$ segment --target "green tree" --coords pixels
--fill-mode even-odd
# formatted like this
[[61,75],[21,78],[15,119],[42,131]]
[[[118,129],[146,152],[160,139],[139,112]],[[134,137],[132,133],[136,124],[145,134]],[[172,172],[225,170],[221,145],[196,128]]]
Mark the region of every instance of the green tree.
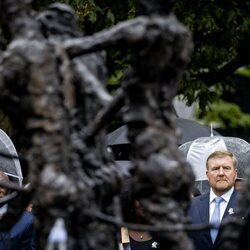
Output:
[[[229,104],[222,104],[220,100],[225,92],[232,92],[235,88],[233,75],[240,74],[249,78],[250,53],[249,49],[250,27],[250,4],[245,1],[187,1],[176,1],[175,8],[175,12],[178,18],[191,29],[193,33],[193,37],[195,48],[192,60],[184,75],[179,92],[183,95],[184,99],[190,104],[197,100],[200,108],[200,115],[204,115],[210,110],[215,110],[221,114],[227,111]],[[243,121],[247,118],[248,122],[245,124],[249,125],[250,120],[249,117],[242,113]],[[236,114],[232,111],[231,115]],[[239,117],[237,112],[237,119]]]

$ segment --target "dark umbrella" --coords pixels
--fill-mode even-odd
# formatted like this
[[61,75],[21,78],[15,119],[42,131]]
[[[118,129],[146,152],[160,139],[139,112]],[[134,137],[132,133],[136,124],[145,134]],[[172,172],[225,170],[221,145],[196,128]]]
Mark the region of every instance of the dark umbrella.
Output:
[[20,163],[17,157],[18,157],[16,150],[11,140],[7,134],[2,130],[0,128],[0,154],[2,154],[8,156],[13,156],[13,158],[9,157],[5,157],[0,155],[0,170],[6,173],[12,181],[19,183],[20,186],[22,186],[22,182],[23,178]]
[[242,179],[246,178],[246,170],[250,168],[250,144],[244,140],[240,138],[234,137],[229,137],[216,136],[212,137],[202,137],[190,142],[185,143],[178,148],[183,153],[187,160],[191,165],[196,177],[196,185],[203,193],[208,190],[209,187],[207,182],[206,171],[206,161],[209,155],[215,151],[220,150],[227,150],[233,153],[236,157],[237,161],[238,179]]
[[[178,144],[180,145],[186,142],[195,140],[196,139],[200,137],[212,136],[210,135],[212,131],[212,135],[219,135],[219,133],[214,130],[210,131],[212,129],[208,126],[202,125],[195,121],[181,118],[177,118],[176,120],[176,124],[177,128],[181,131],[181,135],[178,139]],[[128,131],[127,125],[123,125],[117,129],[107,135],[107,145],[110,146],[125,144],[129,144],[129,141],[127,137]]]
[[210,127],[205,125],[203,125],[193,120],[185,119],[181,118],[177,118],[176,123],[177,128],[179,128],[181,132],[181,136],[178,139],[178,144],[181,145],[189,141],[195,140],[196,139],[200,137],[207,137],[215,135],[220,135],[219,133]]
[[[130,143],[127,137],[128,132],[128,128],[125,124],[107,135],[106,140],[107,145],[112,149],[113,153],[115,156],[115,160],[124,161],[125,159],[125,161],[129,159]],[[214,130],[210,130],[212,129],[208,126],[202,125],[195,121],[181,118],[177,118],[176,121],[177,128],[181,131],[181,135],[178,139],[178,143],[179,145],[184,143],[188,141],[191,141],[199,137],[206,136],[210,136],[212,131],[212,135],[220,135]]]

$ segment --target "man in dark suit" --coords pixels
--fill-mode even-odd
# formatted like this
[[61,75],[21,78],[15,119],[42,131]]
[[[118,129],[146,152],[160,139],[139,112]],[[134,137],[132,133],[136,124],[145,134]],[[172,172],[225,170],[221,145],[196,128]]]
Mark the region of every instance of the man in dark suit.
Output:
[[[216,151],[209,156],[206,162],[206,173],[211,188],[209,192],[200,196],[194,197],[190,205],[189,214],[192,224],[215,224],[219,226],[222,220],[224,221],[227,216],[233,215],[236,207],[236,198],[237,192],[234,188],[234,184],[237,177],[237,162],[235,156],[231,152],[225,151]],[[213,250],[218,249],[221,243],[220,234],[220,226],[219,229],[206,230],[193,232],[190,235],[194,243],[196,250]]]
[[[0,250],[34,250],[36,246],[35,245],[34,234],[33,219],[33,215],[30,211],[26,210],[28,211],[24,211],[19,219],[16,224],[12,227],[10,231],[4,232],[0,232]],[[9,178],[4,172],[0,170],[0,181],[10,182]],[[0,187],[0,198],[1,198],[9,194],[10,192],[8,189]],[[2,211],[3,214],[7,211]],[[2,214],[0,214],[0,220],[2,215]]]
[[3,250],[34,250],[35,248],[35,242],[33,242],[34,238],[33,217],[32,213],[27,211],[24,211],[17,223],[13,226],[9,232],[0,232],[0,249]]

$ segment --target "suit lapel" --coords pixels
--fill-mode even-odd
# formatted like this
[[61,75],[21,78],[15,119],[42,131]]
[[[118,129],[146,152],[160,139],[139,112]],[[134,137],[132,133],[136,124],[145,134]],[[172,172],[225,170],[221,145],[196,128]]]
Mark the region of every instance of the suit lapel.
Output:
[[237,200],[236,195],[237,197],[237,192],[238,191],[234,190],[231,196],[225,211],[222,219],[223,220],[228,216],[233,214],[235,209],[237,205]]
[[[209,224],[209,200],[210,194],[209,192],[200,197],[199,207],[199,211],[202,225],[203,224]],[[210,230],[205,230],[204,233],[204,237],[208,238],[207,239],[211,244],[212,246],[212,242],[210,234]]]
[[202,224],[208,224],[209,222],[209,193],[204,194],[206,195],[200,197],[199,209],[201,221]]

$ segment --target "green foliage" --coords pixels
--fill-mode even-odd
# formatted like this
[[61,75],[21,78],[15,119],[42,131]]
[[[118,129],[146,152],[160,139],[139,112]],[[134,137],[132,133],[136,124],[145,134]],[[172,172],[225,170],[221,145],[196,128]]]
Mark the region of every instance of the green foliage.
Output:
[[[178,18],[191,29],[193,33],[193,37],[195,48],[191,63],[187,69],[190,76],[182,81],[180,89],[180,92],[186,96],[189,103],[193,101],[204,102],[204,84],[202,84],[199,75],[203,72],[208,72],[217,71],[233,59],[239,54],[239,47],[244,39],[250,31],[250,21],[249,4],[245,1],[190,1],[185,0],[183,1],[177,1],[175,5],[175,12]],[[213,92],[212,95],[207,94],[207,101],[208,103],[212,101],[214,94]],[[191,90],[186,89],[188,83]],[[249,55],[249,50],[244,52]],[[204,80],[201,80],[207,85],[208,85]],[[218,82],[215,82],[208,84],[210,85]],[[208,87],[206,91],[211,91]],[[195,94],[191,96],[190,92]],[[201,106],[202,110],[204,108],[202,104]],[[198,85],[202,88],[197,88]],[[231,74],[234,72],[228,72]]]
[[[249,67],[245,67],[250,64],[249,38],[250,30],[250,4],[246,1],[200,1],[196,0],[192,1],[183,0],[181,1],[176,1],[174,9],[179,20],[189,27],[193,34],[194,50],[191,63],[187,68],[183,78],[180,84],[179,93],[183,96],[189,106],[194,102],[198,103],[199,107],[198,117],[203,118],[203,122],[208,122],[215,121],[222,126],[234,127],[238,125],[243,126],[249,126],[249,116],[243,113],[237,104],[223,102],[223,93],[234,88],[234,81],[229,76],[236,74],[244,75],[250,79]],[[222,78],[216,77],[216,73],[233,61],[237,61],[239,68],[228,70]]]
[[[213,123],[220,127],[221,128],[228,128],[245,127],[249,127],[250,125],[250,114],[246,114],[242,111],[238,105],[220,100],[221,101],[214,102],[210,105],[209,109],[206,113],[206,116],[200,119],[203,123],[208,124]],[[199,117],[200,115],[200,110],[198,109],[195,114]]]
[[243,68],[239,68],[236,72],[237,75],[246,76],[244,77],[250,78],[250,67],[241,67]]

